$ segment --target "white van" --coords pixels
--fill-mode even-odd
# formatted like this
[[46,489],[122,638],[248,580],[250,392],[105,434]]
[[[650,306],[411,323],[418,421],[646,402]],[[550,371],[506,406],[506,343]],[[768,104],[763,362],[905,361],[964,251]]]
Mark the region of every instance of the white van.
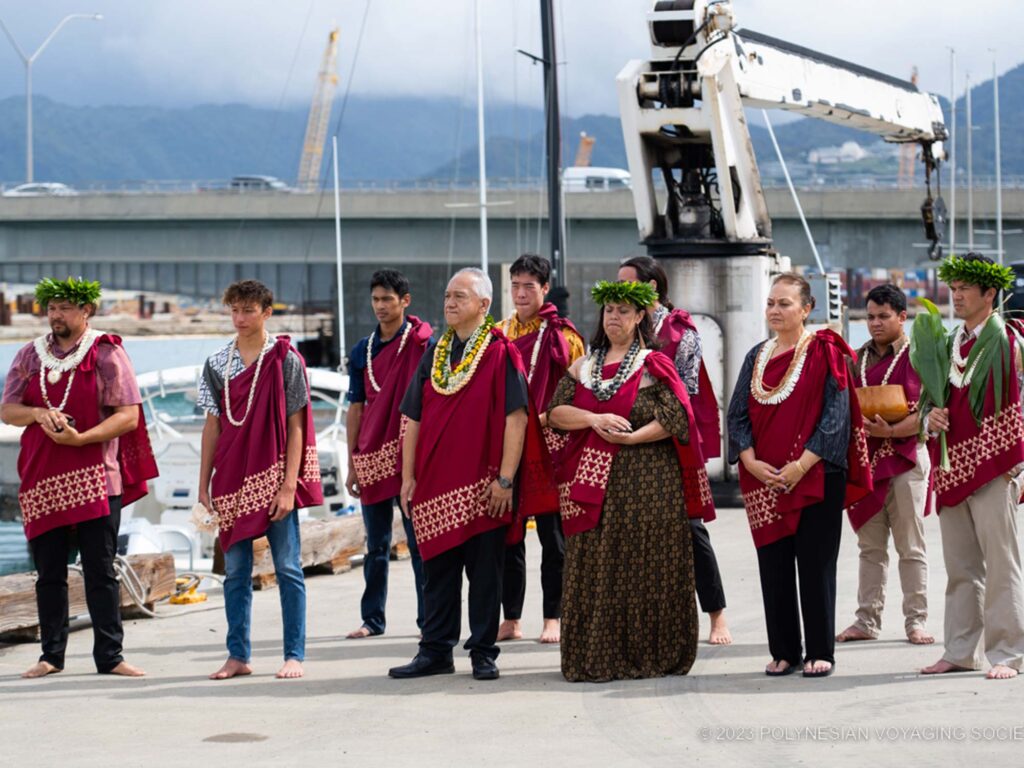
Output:
[[570,167],[563,170],[563,191],[568,192],[592,192],[622,190],[631,188],[631,177],[629,172],[623,169],[595,167]]

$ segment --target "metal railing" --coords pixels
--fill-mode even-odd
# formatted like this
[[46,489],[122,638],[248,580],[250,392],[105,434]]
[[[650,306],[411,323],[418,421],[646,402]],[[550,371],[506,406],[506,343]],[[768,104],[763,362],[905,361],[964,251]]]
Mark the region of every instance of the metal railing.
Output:
[[[322,189],[306,190],[290,187],[285,190],[234,189],[227,180],[181,180],[157,179],[153,180],[104,180],[77,182],[69,185],[74,195],[122,195],[199,194],[246,195],[318,194]],[[388,193],[409,192],[472,192],[479,188],[475,180],[430,179],[387,179],[351,180],[341,182],[343,191]],[[895,190],[901,188],[896,176],[860,175],[832,176],[794,176],[794,184],[800,191],[831,190]],[[493,178],[488,180],[488,190],[541,193],[546,189],[542,178]],[[762,173],[762,182],[767,190],[785,188],[785,182],[781,175],[777,178],[770,173]],[[989,191],[996,189],[995,176],[974,177],[975,191]],[[1002,176],[1003,190],[1024,189],[1024,176]],[[11,190],[24,182],[3,180],[0,184],[0,194]],[[918,178],[910,189],[923,191],[923,178]],[[966,183],[957,183],[958,191],[967,191]],[[948,195],[948,180],[944,180],[943,193]],[[606,190],[588,191],[594,194],[608,194]]]

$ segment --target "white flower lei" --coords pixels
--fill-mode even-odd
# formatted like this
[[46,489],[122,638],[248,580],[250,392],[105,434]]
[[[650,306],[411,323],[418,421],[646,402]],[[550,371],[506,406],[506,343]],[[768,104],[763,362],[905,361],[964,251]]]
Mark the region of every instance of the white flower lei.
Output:
[[256,391],[263,360],[267,352],[271,348],[268,344],[269,336],[265,331],[263,347],[257,359],[255,373],[250,388],[245,412],[240,420],[235,420],[232,414],[230,396],[230,376],[231,366],[234,355],[238,350],[238,339],[237,334],[232,343],[232,347],[228,354],[223,376],[225,403],[225,413],[229,423],[236,427],[242,426],[250,412]]
[[[366,368],[369,381],[374,391],[379,393],[381,389],[374,376],[372,365],[372,351],[376,330],[374,330],[369,337],[367,348],[367,364]],[[401,354],[403,350],[410,332],[412,328],[412,324],[406,321],[406,328],[400,340],[397,355]]]
[[[48,409],[62,411],[67,404],[77,368],[98,338],[105,334],[102,331],[87,329],[80,340],[74,353],[63,358],[57,358],[50,350],[48,335],[37,337],[34,341],[34,348],[40,362],[39,382],[42,397]],[[55,407],[49,399],[46,385],[47,381],[55,385],[60,381],[63,373],[69,371],[70,375],[60,405]]]
[[536,368],[543,338],[549,322],[545,319],[541,324],[538,331],[538,335],[533,346],[527,377],[527,384],[532,383],[532,379]]
[[[894,357],[883,378],[881,385],[883,386],[887,385],[892,373],[901,358],[908,351],[910,344],[908,340]],[[860,364],[860,371],[862,386],[867,388],[866,366],[867,354],[862,356]]]
[[751,381],[751,393],[756,400],[763,405],[776,405],[786,400],[793,392],[802,372],[810,342],[814,335],[805,329],[794,349],[794,358],[779,385],[771,390],[764,390],[763,377],[766,368],[778,343],[776,338],[772,338],[763,344],[756,361]]
[[952,345],[949,378],[950,383],[957,388],[964,388],[969,386],[978,367],[981,357],[976,358],[974,364],[966,371],[967,361],[962,355],[960,351],[961,346],[967,341],[965,326],[961,325],[957,329]]

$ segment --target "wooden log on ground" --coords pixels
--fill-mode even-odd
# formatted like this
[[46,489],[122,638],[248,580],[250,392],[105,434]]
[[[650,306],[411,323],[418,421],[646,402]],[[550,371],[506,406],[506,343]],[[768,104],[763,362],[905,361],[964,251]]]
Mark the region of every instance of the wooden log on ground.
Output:
[[[351,515],[328,520],[308,520],[302,523],[300,532],[301,544],[301,563],[304,570],[319,566],[331,573],[338,573],[350,568],[349,559],[363,551],[365,544],[365,530],[360,516]],[[265,589],[276,585],[273,562],[268,540],[263,536],[253,542],[253,589]]]
[[401,510],[396,508],[396,513],[393,521],[392,536],[392,542],[390,558],[394,560],[402,560],[407,559],[411,556],[408,545],[404,525],[402,519],[403,514]]
[[[30,572],[0,577],[0,636],[13,640],[29,638],[33,640],[37,636],[38,618],[35,595],[36,573]],[[175,587],[175,565],[173,555],[169,553],[158,554],[132,555],[127,558],[142,584],[144,604],[151,608],[155,602],[174,593]],[[71,616],[88,614],[82,575],[76,570],[69,570],[68,579],[69,612]],[[121,590],[121,604],[126,616],[130,615],[128,608],[135,605],[123,584]]]

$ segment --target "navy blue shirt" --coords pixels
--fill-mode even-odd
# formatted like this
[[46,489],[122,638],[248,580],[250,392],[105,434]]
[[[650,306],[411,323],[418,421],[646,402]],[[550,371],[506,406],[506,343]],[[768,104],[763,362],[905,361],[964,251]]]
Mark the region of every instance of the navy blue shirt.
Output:
[[[350,380],[347,398],[349,403],[364,403],[366,399],[364,373],[367,363],[367,353],[369,337],[364,337],[354,346],[349,355],[348,369]],[[383,347],[401,338],[409,321],[405,320],[394,336],[383,342],[380,337],[380,327],[378,323],[375,331],[373,348],[371,352],[372,357],[376,357]]]

